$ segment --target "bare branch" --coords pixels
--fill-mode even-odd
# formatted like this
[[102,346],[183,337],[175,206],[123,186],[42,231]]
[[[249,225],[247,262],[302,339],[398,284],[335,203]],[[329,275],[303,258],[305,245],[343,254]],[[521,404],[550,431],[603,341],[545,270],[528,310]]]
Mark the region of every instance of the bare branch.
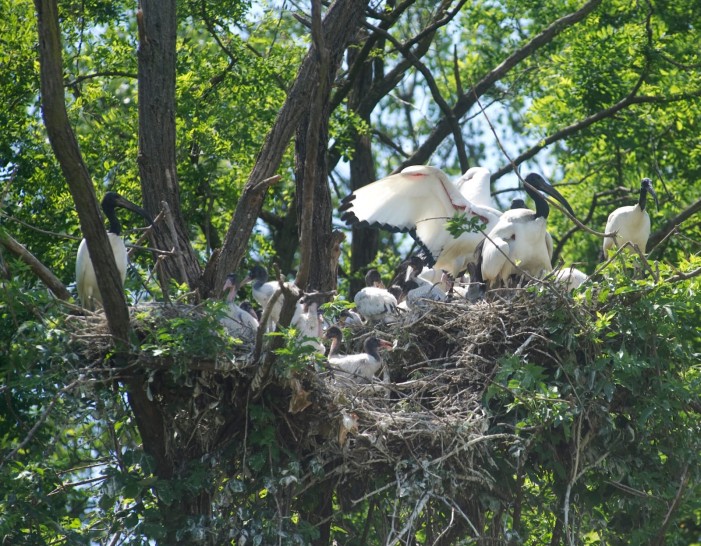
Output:
[[688,219],[701,210],[701,198],[687,207],[674,217],[667,220],[663,226],[649,237],[648,245],[653,249],[666,238],[666,236]]
[[69,300],[71,296],[67,289],[60,280],[30,252],[21,244],[5,231],[0,228],[0,244],[15,255],[30,267],[35,274],[52,292],[56,297],[62,300]]

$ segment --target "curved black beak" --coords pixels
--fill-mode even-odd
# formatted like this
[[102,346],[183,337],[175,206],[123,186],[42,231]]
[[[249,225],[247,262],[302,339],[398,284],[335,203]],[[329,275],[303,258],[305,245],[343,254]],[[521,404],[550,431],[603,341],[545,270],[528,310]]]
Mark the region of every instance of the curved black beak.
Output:
[[114,203],[115,205],[135,212],[143,217],[150,224],[154,223],[152,219],[146,210],[142,208],[125,198],[120,195],[118,195],[115,199]]
[[553,186],[537,173],[529,173],[525,178],[525,183],[529,186],[534,190],[540,191],[554,198],[574,217],[575,213],[567,201]]

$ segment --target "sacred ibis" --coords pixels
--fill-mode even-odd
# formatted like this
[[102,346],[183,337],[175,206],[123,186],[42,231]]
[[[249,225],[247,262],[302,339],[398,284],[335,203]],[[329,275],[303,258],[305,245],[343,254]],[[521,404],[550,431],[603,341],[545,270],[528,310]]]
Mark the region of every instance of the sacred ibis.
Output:
[[382,368],[382,359],[379,350],[381,348],[392,348],[392,343],[373,337],[368,337],[364,342],[362,353],[340,356],[335,355],[342,339],[342,331],[337,327],[330,327],[324,336],[332,341],[329,350],[328,362],[331,370],[342,380],[352,380],[356,382],[371,382],[375,376]]
[[573,266],[572,266],[558,270],[554,275],[554,281],[565,284],[568,291],[574,290],[588,280],[588,275]]
[[483,167],[472,167],[465,172],[455,183],[463,197],[470,202],[474,204],[489,207],[496,210],[497,205],[491,194],[490,184],[491,182],[491,174],[489,170]]
[[[272,297],[279,288],[279,283],[276,281],[268,281],[268,272],[263,266],[256,264],[250,270],[248,274],[242,282],[242,286],[251,283],[253,297],[261,307],[263,314]],[[276,300],[269,315],[269,320],[266,326],[267,330],[273,330],[279,321],[283,303],[282,293]],[[294,317],[298,317],[303,311],[301,303],[297,302]]]
[[[439,286],[441,282],[432,282],[421,277],[424,266],[423,261],[419,256],[411,256],[406,271],[404,290],[406,297],[407,306],[411,308],[420,304],[420,300],[424,299],[428,299],[436,301],[444,301],[447,299],[446,292]],[[442,281],[446,281],[447,274],[443,271]]]
[[[124,284],[128,264],[126,247],[121,236],[121,226],[115,211],[118,207],[127,209],[137,213],[146,219],[150,225],[152,221],[149,215],[145,210],[118,194],[110,191],[106,193],[101,202],[101,208],[109,222],[108,237],[122,284]],[[76,283],[78,295],[82,306],[87,309],[93,310],[96,304],[102,305],[102,298],[98,287],[96,275],[89,253],[86,239],[83,239],[79,246],[76,261]]]
[[652,185],[652,181],[648,178],[642,178],[638,203],[634,205],[619,207],[610,214],[606,224],[605,233],[616,233],[616,237],[604,237],[603,250],[605,257],[608,250],[622,246],[629,242],[636,245],[644,254],[651,229],[651,223],[649,215],[645,209],[648,192],[653,196],[655,203],[659,208],[657,196]]
[[376,269],[369,269],[365,277],[366,287],[357,292],[354,298],[354,302],[357,310],[362,316],[369,320],[374,321],[383,319],[397,312],[397,299],[384,286],[379,273]]
[[239,338],[245,341],[251,341],[255,338],[259,325],[257,318],[249,302],[243,302],[240,306],[235,303],[235,299],[240,285],[237,275],[232,273],[228,275],[223,288],[224,293],[228,291],[227,296],[227,302],[226,315],[220,321],[230,334],[233,337]]
[[410,166],[401,171],[356,190],[350,195],[344,198],[339,209],[343,214],[341,218],[350,225],[362,225],[381,228],[396,232],[407,232],[413,237],[424,252],[428,263],[438,270],[444,269],[455,277],[465,270],[467,263],[473,261],[475,248],[484,238],[483,233],[466,231],[455,238],[446,228],[446,222],[458,213],[465,215],[469,219],[478,219],[488,231],[496,224],[501,214],[498,210],[471,202],[464,197],[458,188],[442,170],[431,166]]
[[497,223],[490,231],[478,253],[481,264],[480,270],[482,279],[491,288],[507,283],[511,275],[522,271],[537,277],[552,270],[552,240],[546,230],[550,207],[540,191],[552,196],[558,201],[573,215],[573,211],[565,198],[539,175],[534,172],[525,177],[525,190],[534,201],[536,206],[535,211],[525,208],[518,208],[505,211]]

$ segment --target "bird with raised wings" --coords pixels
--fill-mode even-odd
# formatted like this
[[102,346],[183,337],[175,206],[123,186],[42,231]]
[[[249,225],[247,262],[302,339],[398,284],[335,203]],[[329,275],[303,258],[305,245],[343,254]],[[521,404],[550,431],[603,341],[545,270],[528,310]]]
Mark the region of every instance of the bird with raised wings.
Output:
[[468,219],[478,219],[488,232],[497,222],[502,213],[498,210],[470,202],[444,172],[433,166],[410,166],[401,171],[356,190],[344,199],[339,209],[343,213],[341,218],[351,225],[363,225],[385,229],[392,231],[409,233],[423,250],[428,263],[437,269],[447,271],[454,277],[466,269],[467,264],[474,260],[474,250],[484,237],[482,232],[465,231],[456,238],[448,231],[446,223],[457,214],[463,214]]

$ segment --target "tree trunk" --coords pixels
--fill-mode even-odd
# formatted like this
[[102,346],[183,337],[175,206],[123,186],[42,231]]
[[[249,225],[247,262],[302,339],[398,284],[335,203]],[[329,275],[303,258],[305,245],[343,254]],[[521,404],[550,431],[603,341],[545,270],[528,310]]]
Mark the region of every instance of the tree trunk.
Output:
[[317,74],[314,79],[318,84],[312,95],[310,107],[298,128],[295,146],[297,205],[301,261],[297,279],[298,284],[302,289],[325,291],[333,290],[336,286],[338,237],[332,231],[332,206],[328,178],[327,150],[329,137],[328,130],[330,112],[330,96],[333,81],[342,61],[346,46],[353,40],[362,20],[362,12],[358,13],[354,20],[349,21],[343,35],[332,36],[331,43],[341,40],[345,47],[332,49],[329,45],[329,36],[322,32],[318,3],[314,1],[312,17],[313,54],[317,57]]
[[[355,190],[376,180],[375,170],[370,137],[356,132],[355,137],[355,153],[350,162],[350,177],[351,189]],[[379,230],[365,227],[352,227],[351,257],[351,273],[365,270],[368,264],[374,260],[377,254],[379,242]],[[373,60],[368,60],[364,64],[354,82],[348,97],[348,108],[356,111],[372,86],[373,80]],[[351,277],[349,298],[365,286],[364,278]],[[350,48],[348,58],[349,65],[353,64],[356,50]],[[360,114],[363,120],[370,124],[370,112],[365,115]]]
[[138,160],[144,206],[154,217],[161,208],[161,202],[165,201],[169,206],[174,229],[170,229],[167,222],[159,222],[153,231],[154,245],[161,250],[175,250],[176,255],[161,262],[158,272],[162,286],[167,287],[169,280],[174,279],[193,288],[198,285],[201,271],[196,255],[190,243],[185,221],[181,212],[176,163],[175,104],[176,38],[177,25],[175,0],[142,0],[137,15],[139,35],[138,62],[139,146]]
[[122,284],[104,225],[99,211],[99,207],[91,178],[82,157],[78,143],[69,121],[65,105],[60,30],[56,0],[35,0],[38,23],[42,113],[50,142],[67,182],[77,210],[82,231],[86,239],[90,258],[95,270],[99,289],[103,299],[103,305],[111,334],[118,343],[127,343],[130,325],[129,316]]
[[[311,95],[316,87],[315,74],[317,63],[313,46],[303,61],[294,83],[272,129],[268,134],[258,159],[251,173],[230,225],[221,251],[213,256],[207,266],[202,284],[202,291],[221,291],[228,273],[236,270],[247,249],[248,240],[261,208],[265,186],[258,188],[262,181],[272,176],[278,168],[285,150],[302,119],[308,113],[311,100]],[[346,0],[334,2],[328,10],[322,26],[324,41],[330,49],[330,57],[334,59],[341,56],[360,26],[367,0]]]

